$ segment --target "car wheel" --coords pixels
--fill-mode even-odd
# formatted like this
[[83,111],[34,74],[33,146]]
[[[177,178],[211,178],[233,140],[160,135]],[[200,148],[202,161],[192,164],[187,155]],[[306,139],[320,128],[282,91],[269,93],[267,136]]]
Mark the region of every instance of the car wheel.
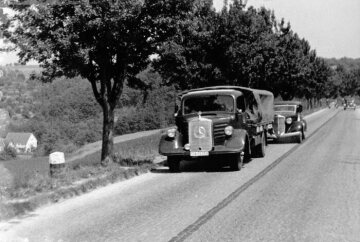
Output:
[[302,143],[302,139],[303,135],[300,133],[297,137],[297,141],[296,139],[297,143],[300,143],[298,144]]
[[175,157],[169,157],[168,156],[167,161],[169,168],[170,172],[175,173],[180,172],[180,159],[179,159]]
[[302,137],[302,140],[306,139],[305,138],[305,134],[303,130],[302,131],[302,135],[301,133]]
[[261,158],[265,156],[265,136],[263,132],[261,135],[261,142],[257,145],[255,146],[255,150],[254,155],[255,153],[255,157],[257,157]]
[[230,169],[234,171],[238,171],[241,170],[241,169],[243,165],[243,160],[242,153],[235,153],[237,154],[232,154],[230,157]]

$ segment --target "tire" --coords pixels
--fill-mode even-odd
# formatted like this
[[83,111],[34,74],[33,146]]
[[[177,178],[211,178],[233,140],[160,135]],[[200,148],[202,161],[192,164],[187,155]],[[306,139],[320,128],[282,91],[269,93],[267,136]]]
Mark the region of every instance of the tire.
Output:
[[179,159],[175,157],[168,157],[167,160],[170,172],[175,173],[181,172],[180,171],[180,159]]
[[251,160],[251,156],[249,144],[246,140],[245,148],[244,152],[243,163],[249,163]]
[[261,142],[257,145],[254,147],[254,156],[260,158],[265,157],[265,148],[266,142],[264,133],[261,133]]
[[243,165],[243,158],[241,154],[242,153],[238,153],[230,155],[230,169],[234,171],[238,171],[241,170],[241,169]]
[[301,142],[302,144],[302,137],[303,137],[301,133],[296,137],[296,142],[300,144]]
[[304,131],[302,129],[302,139],[303,141],[306,137]]

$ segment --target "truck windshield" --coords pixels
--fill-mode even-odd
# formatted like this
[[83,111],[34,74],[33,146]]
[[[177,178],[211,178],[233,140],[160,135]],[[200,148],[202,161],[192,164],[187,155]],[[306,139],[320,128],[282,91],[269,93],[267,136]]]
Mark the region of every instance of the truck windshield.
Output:
[[234,110],[234,99],[232,96],[228,95],[210,95],[208,96],[204,96],[190,97],[186,99],[185,100],[183,106],[183,111],[184,115],[188,114],[197,113],[200,111],[204,113],[207,112],[216,112],[220,111],[225,112],[233,112]]
[[284,112],[295,113],[296,111],[296,105],[275,105],[274,107],[274,111],[277,112]]

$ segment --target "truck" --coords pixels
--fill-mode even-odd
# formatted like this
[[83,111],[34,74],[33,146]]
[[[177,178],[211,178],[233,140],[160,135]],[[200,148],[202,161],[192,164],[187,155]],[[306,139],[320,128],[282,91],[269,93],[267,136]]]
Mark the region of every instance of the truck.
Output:
[[168,129],[161,137],[159,145],[159,153],[167,157],[167,164],[171,172],[180,172],[180,161],[188,159],[197,159],[207,157],[218,157],[216,162],[223,166],[229,166],[231,170],[240,170],[245,162],[249,161],[253,157],[264,157],[267,143],[267,130],[271,127],[274,120],[274,96],[270,91],[254,89],[237,86],[215,86],[189,90],[181,93],[177,96],[176,106],[174,115],[176,126]]

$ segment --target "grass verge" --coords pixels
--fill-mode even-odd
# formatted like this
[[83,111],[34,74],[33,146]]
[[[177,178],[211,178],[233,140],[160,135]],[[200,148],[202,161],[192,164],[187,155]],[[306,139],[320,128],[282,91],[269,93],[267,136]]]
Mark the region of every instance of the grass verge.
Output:
[[80,159],[68,163],[65,169],[54,177],[50,177],[49,170],[48,158],[44,157],[28,160],[15,160],[6,162],[5,167],[11,171],[13,178],[11,183],[0,187],[0,220],[10,218],[14,216],[22,214],[27,211],[30,211],[39,206],[51,202],[57,202],[63,198],[67,198],[87,192],[99,187],[129,178],[147,172],[157,165],[152,162],[158,155],[158,145],[161,133],[160,130],[158,133],[120,143],[114,145],[114,162],[105,167],[100,165],[100,151],[86,156]]

